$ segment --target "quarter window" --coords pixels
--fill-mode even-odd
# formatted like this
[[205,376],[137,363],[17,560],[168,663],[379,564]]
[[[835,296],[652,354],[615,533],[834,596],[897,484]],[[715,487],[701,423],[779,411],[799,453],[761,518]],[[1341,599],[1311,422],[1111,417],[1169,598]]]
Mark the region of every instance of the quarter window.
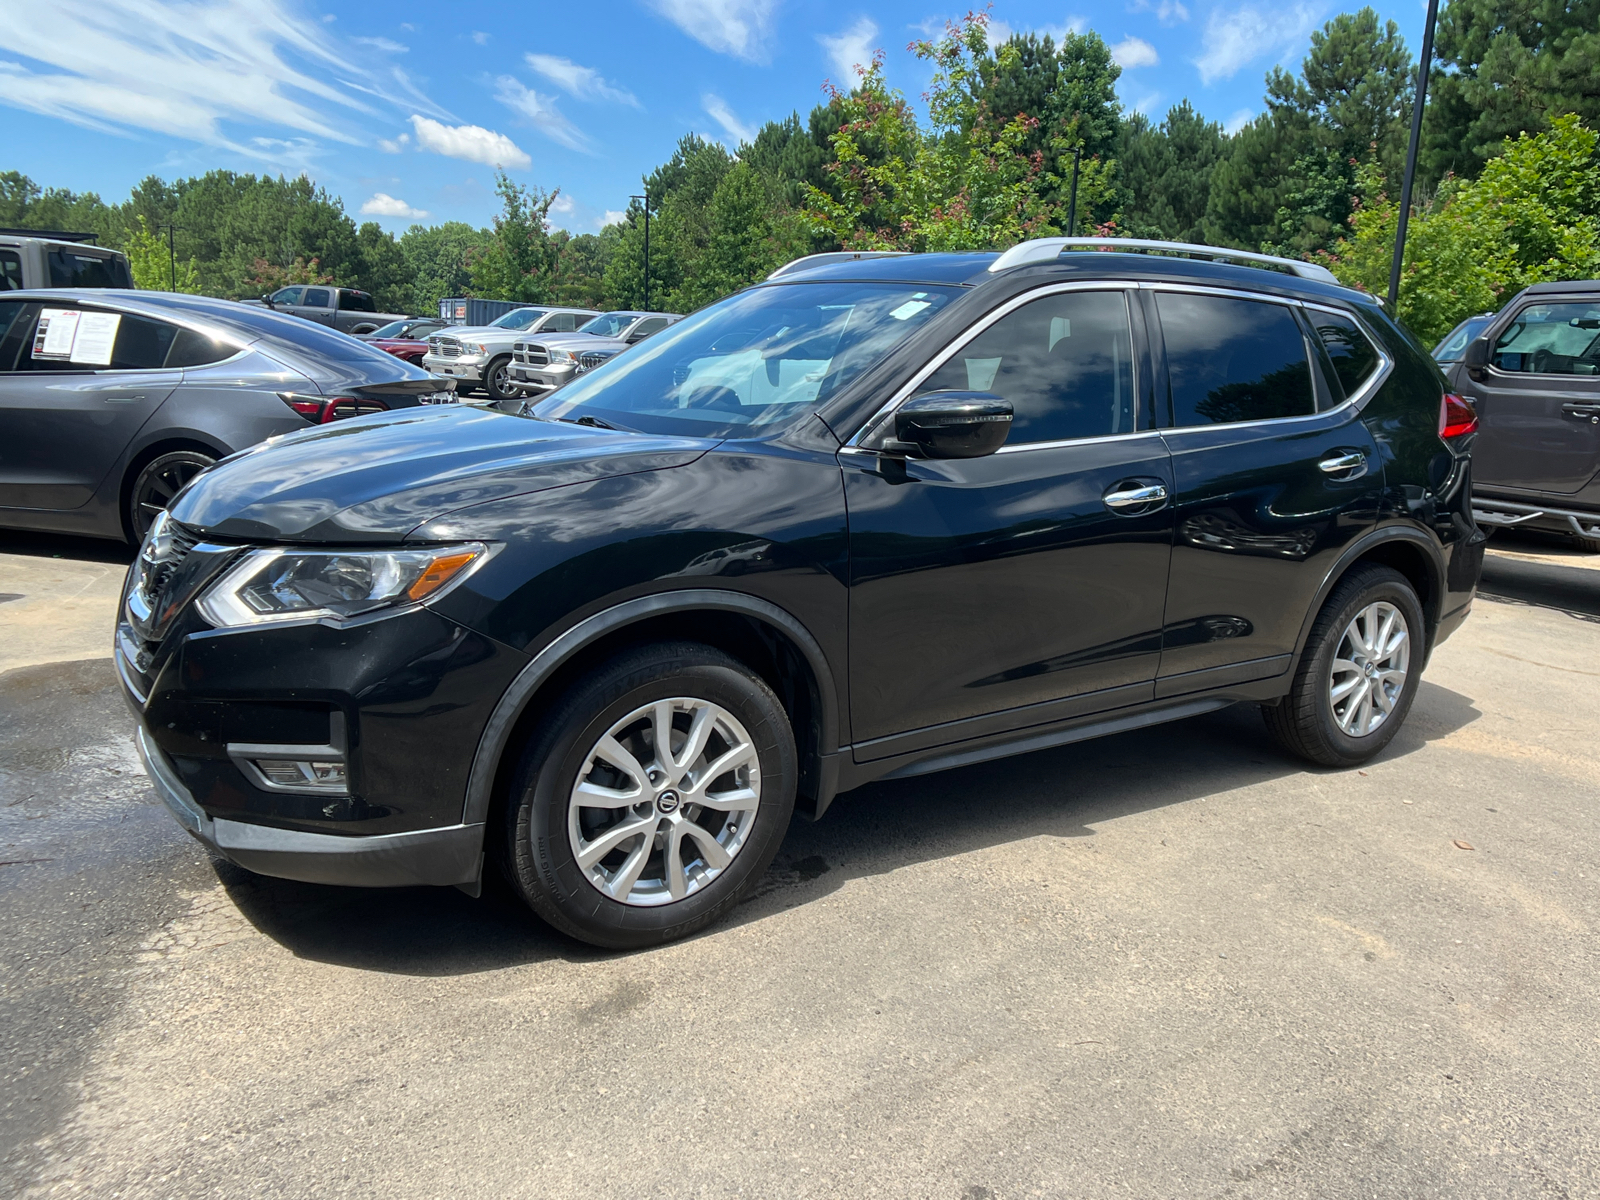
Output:
[[1167,358],[1173,423],[1180,427],[1271,419],[1311,414],[1316,410],[1307,342],[1291,309],[1280,304],[1227,297],[1178,293],[1158,293],[1156,300]]
[[919,394],[947,390],[987,392],[1010,401],[1015,412],[1008,444],[1081,439],[1134,432],[1135,415],[1130,318],[1124,291],[1063,292],[1034,300],[998,320],[945,363],[919,389]]
[[1381,363],[1377,349],[1352,318],[1315,309],[1307,309],[1306,313],[1331,359],[1335,373],[1346,397],[1354,395],[1371,377]]
[[1600,301],[1533,304],[1520,311],[1509,328],[1496,340],[1492,364],[1503,372],[1592,376],[1600,373]]
[[22,265],[20,257],[14,250],[0,250],[0,291],[9,290],[21,290],[24,286],[22,275]]

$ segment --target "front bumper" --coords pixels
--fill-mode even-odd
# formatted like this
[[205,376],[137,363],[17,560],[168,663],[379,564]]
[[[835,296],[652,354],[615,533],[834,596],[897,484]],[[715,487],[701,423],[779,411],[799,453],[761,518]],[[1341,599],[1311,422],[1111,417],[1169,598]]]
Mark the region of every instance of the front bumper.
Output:
[[361,887],[454,886],[475,889],[481,880],[484,826],[480,824],[375,836],[344,836],[284,829],[208,816],[184,785],[170,762],[141,724],[136,733],[137,750],[153,786],[179,824],[205,845],[241,867],[264,875],[307,882]]
[[420,366],[429,373],[461,380],[482,382],[483,363],[481,359],[460,357],[452,358],[428,354],[423,356]]
[[525,390],[543,392],[562,386],[579,372],[575,364],[554,364],[543,366],[535,366],[513,362],[508,369],[508,374],[514,383]]

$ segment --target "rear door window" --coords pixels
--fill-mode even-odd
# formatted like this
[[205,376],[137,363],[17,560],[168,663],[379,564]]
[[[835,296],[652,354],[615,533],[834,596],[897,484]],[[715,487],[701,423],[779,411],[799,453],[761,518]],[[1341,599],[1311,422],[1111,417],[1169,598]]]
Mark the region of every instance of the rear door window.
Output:
[[0,250],[0,291],[22,289],[24,285],[22,275],[22,264],[19,254],[13,250]]
[[168,357],[178,337],[179,328],[166,322],[128,314],[91,309],[65,309],[46,304],[40,307],[33,319],[24,319],[29,336],[20,339],[19,353],[14,370],[38,372],[80,372],[102,370],[148,370],[169,366]]
[[328,289],[318,288],[307,288],[301,302],[302,306],[324,308],[330,307],[330,293]]
[[1502,372],[1592,376],[1600,373],[1600,300],[1594,301],[1537,303],[1523,308],[1497,340],[1493,352],[1493,366]]
[[14,371],[24,343],[30,339],[38,306],[37,302],[14,300],[0,300],[0,374]]
[[1156,297],[1167,361],[1173,425],[1180,427],[1275,419],[1315,413],[1316,407],[1307,342],[1291,309],[1281,304],[1230,297],[1160,291]]
[[1008,445],[1099,437],[1134,432],[1136,411],[1130,317],[1124,291],[1063,292],[1033,300],[995,322],[948,360],[918,390],[918,395],[939,391],[976,391],[994,394],[1012,402],[1014,414]]
[[575,332],[581,319],[579,314],[569,313],[556,313],[546,327],[555,332],[566,333]]

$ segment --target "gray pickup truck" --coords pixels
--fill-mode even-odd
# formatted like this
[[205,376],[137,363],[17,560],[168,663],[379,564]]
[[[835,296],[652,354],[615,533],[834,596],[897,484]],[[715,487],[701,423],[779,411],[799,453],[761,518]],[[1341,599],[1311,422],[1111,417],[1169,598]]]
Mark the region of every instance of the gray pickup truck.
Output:
[[61,231],[0,228],[0,291],[40,288],[115,288],[130,289],[134,286],[126,256],[120,252],[91,244],[97,235]]
[[247,304],[263,305],[276,311],[299,316],[354,335],[367,334],[390,322],[406,319],[410,314],[378,313],[372,296],[362,291],[328,285],[291,285],[264,296],[258,301],[243,301]]

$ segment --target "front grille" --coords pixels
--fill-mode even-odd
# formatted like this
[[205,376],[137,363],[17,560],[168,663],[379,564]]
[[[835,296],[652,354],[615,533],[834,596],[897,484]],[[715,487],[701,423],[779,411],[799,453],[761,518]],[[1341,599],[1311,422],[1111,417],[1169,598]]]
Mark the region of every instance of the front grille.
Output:
[[516,342],[513,346],[513,352],[512,357],[514,362],[521,364],[527,364],[526,349],[526,344],[521,342]]
[[545,345],[534,343],[525,345],[525,364],[535,366],[546,366],[549,361],[548,349]]
[[587,351],[577,356],[578,369],[580,373],[592,370],[616,355],[617,351]]
[[180,614],[212,578],[241,552],[241,547],[209,543],[162,512],[154,522],[131,569],[123,609],[131,665],[141,675],[148,675],[156,652]]
[[461,353],[461,347],[459,339],[452,337],[430,337],[429,342],[430,352],[438,357],[459,357]]

